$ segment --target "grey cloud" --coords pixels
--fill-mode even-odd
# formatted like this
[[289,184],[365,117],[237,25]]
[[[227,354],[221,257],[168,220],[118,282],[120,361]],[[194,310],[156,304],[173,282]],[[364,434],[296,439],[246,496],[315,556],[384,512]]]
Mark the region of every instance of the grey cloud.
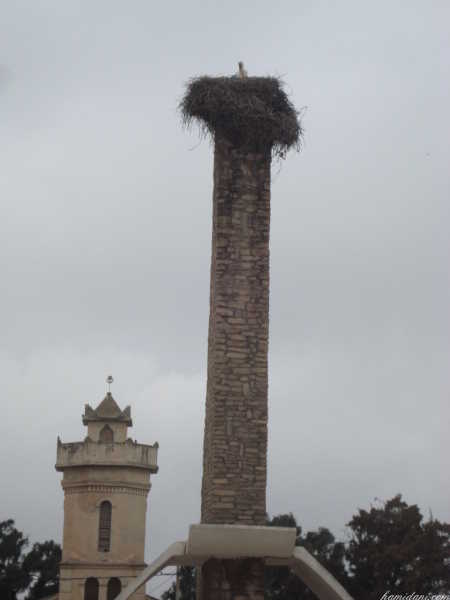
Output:
[[[100,1],[84,6],[68,3],[11,4],[3,10],[0,32],[0,62],[12,77],[1,89],[2,134],[0,144],[1,399],[0,448],[2,456],[1,518],[11,517],[34,539],[61,538],[62,494],[54,468],[56,435],[68,441],[82,438],[82,404],[100,401],[108,372],[116,377],[114,393],[120,405],[132,404],[135,426],[132,435],[143,442],[160,441],[161,467],[150,494],[148,557],[154,557],[199,517],[211,234],[212,146],[194,131],[183,132],[176,108],[186,79],[199,73],[231,73],[242,58],[250,74],[282,74],[297,107],[306,106],[304,149],[273,167],[271,253],[269,511],[293,511],[305,527],[328,526],[339,535],[357,507],[398,492],[441,519],[449,520],[448,448],[449,342],[449,116],[447,3],[409,2],[407,8],[389,3],[260,3],[181,3],[159,6],[142,1],[129,5]],[[35,500],[32,514],[29,509],[30,492]]]

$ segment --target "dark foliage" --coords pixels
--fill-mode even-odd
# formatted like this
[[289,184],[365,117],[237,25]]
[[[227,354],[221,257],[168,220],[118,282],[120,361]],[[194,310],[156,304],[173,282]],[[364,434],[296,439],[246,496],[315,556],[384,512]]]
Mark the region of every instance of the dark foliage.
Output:
[[14,527],[14,521],[10,520],[0,522],[0,600],[16,600],[21,593],[27,591],[26,600],[37,600],[58,592],[58,576],[59,562],[61,558],[61,548],[52,541],[41,543],[35,543],[29,553],[25,553],[28,543],[28,539]]
[[46,541],[43,543],[35,543],[32,549],[26,556],[23,562],[23,567],[25,571],[29,573],[32,579],[32,583],[27,595],[27,600],[39,600],[53,594],[57,594],[59,587],[59,563],[61,559],[61,549],[59,545],[52,541]]
[[[344,562],[345,547],[343,543],[337,542],[331,532],[326,528],[320,528],[316,531],[307,532],[305,536],[302,535],[301,528],[297,525],[295,517],[290,513],[275,517],[266,524],[270,526],[283,527],[295,527],[297,532],[296,546],[304,546],[345,588],[347,583],[347,575]],[[266,590],[265,595],[267,600],[315,600],[316,597],[303,582],[286,567],[265,567]]]
[[222,136],[235,146],[251,152],[272,152],[274,156],[284,157],[287,151],[292,148],[299,149],[302,132],[299,115],[284,90],[280,79],[273,77],[250,77],[242,79],[238,77],[213,77],[203,76],[191,80],[187,85],[187,90],[179,105],[184,123],[188,126],[194,121],[198,122],[202,131],[214,139],[218,136]]
[[[181,600],[195,600],[196,596],[195,568],[191,567],[182,566],[184,567],[180,567],[179,577],[180,591],[180,596]],[[171,587],[162,595],[162,600],[176,600],[176,583],[173,583]]]
[[11,519],[0,522],[0,598],[3,600],[16,600],[18,594],[28,587],[30,580],[30,576],[22,567],[24,551],[28,544],[28,540],[14,526],[14,521]]
[[414,592],[418,594],[442,594],[450,592],[450,525],[433,519],[425,522],[417,505],[407,505],[399,494],[390,500],[370,509],[370,511],[359,510],[348,525],[352,535],[346,554],[350,572],[349,589],[356,600],[374,600],[380,598],[387,590],[392,594],[406,594]]

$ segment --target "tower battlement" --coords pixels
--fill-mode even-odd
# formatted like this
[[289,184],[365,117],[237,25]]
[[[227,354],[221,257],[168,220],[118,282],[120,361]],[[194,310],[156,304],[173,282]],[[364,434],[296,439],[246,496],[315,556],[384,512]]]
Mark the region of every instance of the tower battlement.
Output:
[[124,442],[114,442],[110,443],[93,441],[89,437],[80,442],[63,443],[59,438],[57,444],[57,456],[55,468],[59,471],[75,467],[90,466],[128,467],[148,470],[151,473],[157,473],[158,469],[157,462],[158,443],[151,445],[141,444],[129,439]]

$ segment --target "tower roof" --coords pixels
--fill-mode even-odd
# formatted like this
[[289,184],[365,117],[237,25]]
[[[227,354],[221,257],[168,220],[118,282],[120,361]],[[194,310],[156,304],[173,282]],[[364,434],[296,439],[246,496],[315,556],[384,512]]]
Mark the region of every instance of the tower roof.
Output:
[[86,425],[90,422],[95,421],[116,421],[125,422],[128,426],[132,426],[131,413],[130,405],[128,406],[122,411],[114,399],[111,393],[107,391],[107,394],[97,407],[94,409],[88,404],[85,405],[85,412],[82,418],[83,420],[83,424]]

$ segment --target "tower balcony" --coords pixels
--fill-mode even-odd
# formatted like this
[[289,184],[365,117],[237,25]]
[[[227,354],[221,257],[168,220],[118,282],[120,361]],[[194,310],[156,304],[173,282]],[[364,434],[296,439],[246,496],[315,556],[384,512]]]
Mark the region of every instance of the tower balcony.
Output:
[[123,467],[143,469],[155,474],[158,470],[157,461],[158,443],[151,445],[140,444],[129,439],[122,443],[106,443],[93,441],[89,438],[82,442],[64,443],[58,438],[57,447],[57,457],[55,467],[57,471],[63,471],[70,468],[86,466],[94,466]]

